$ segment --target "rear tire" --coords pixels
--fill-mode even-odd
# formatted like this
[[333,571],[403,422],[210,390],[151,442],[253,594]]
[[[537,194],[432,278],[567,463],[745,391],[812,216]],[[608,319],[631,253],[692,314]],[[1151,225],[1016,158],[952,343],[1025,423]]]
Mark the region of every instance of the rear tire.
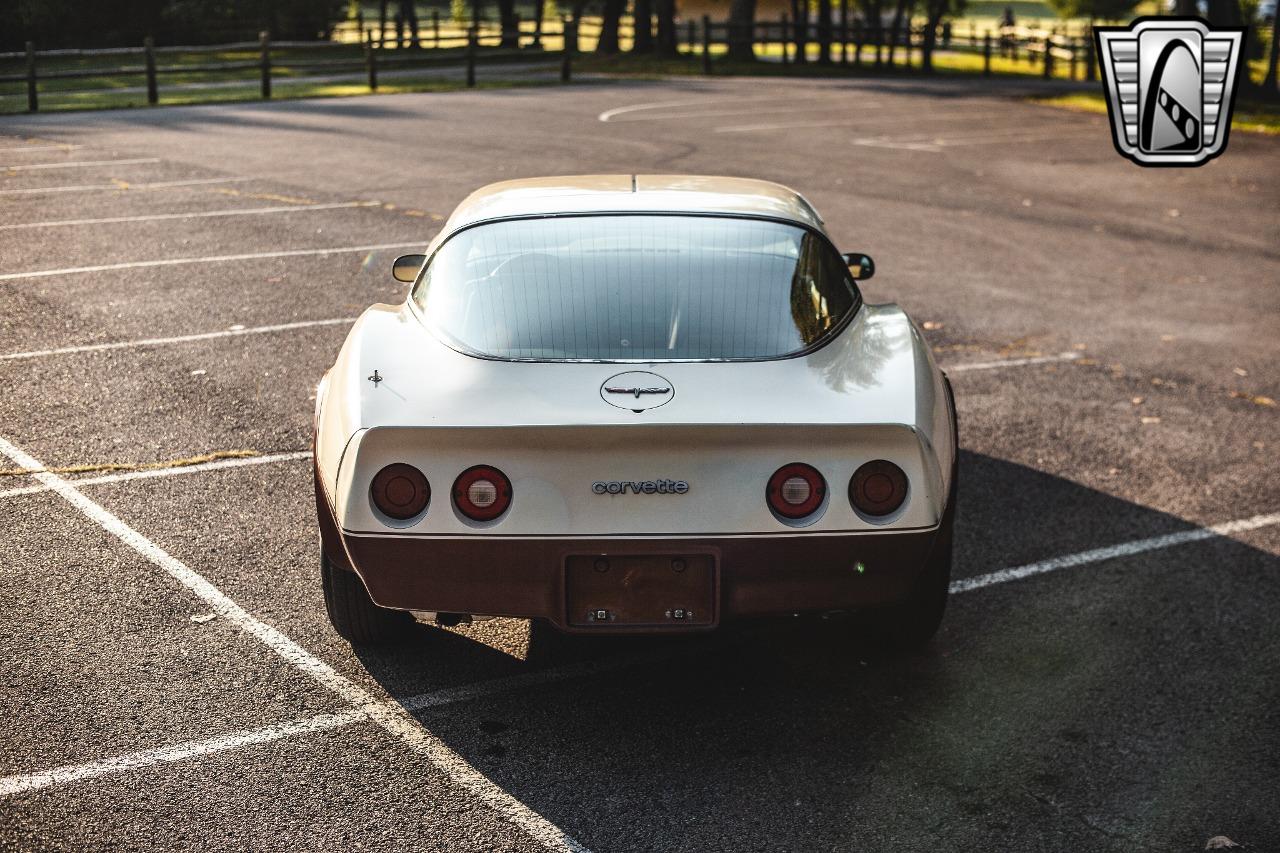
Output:
[[409,613],[380,607],[373,602],[359,576],[353,572],[334,566],[321,549],[321,569],[324,598],[329,618],[336,632],[353,645],[376,645],[389,643],[402,638],[413,621]]
[[953,510],[949,506],[924,566],[907,599],[881,608],[867,614],[862,626],[876,642],[895,651],[917,651],[926,646],[938,630],[943,617],[949,593],[953,546]]

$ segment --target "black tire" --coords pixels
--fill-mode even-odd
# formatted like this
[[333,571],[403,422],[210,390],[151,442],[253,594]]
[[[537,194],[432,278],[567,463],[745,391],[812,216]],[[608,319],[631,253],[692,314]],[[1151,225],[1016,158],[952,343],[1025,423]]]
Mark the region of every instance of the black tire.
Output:
[[353,645],[377,645],[389,643],[404,637],[413,620],[409,613],[379,607],[371,599],[361,579],[353,572],[334,566],[321,549],[321,569],[324,598],[329,618],[336,632]]
[[953,435],[955,451],[951,473],[951,481],[945,510],[938,531],[923,568],[907,598],[900,602],[879,608],[867,614],[861,625],[873,640],[893,651],[917,651],[926,646],[936,633],[941,623],[949,594],[953,553],[953,534],[958,488],[958,424],[951,385],[944,375],[944,382],[953,419]]
[[953,547],[953,500],[947,510],[925,564],[908,597],[903,601],[882,607],[866,614],[862,627],[876,643],[894,651],[917,651],[926,646],[938,630],[944,614],[949,592]]

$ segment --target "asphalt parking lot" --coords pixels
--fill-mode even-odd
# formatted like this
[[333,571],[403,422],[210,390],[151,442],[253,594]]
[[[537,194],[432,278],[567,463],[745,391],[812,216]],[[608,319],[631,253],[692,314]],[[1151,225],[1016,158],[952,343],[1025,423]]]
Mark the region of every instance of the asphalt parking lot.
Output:
[[[0,549],[0,846],[6,849],[177,848],[497,850],[843,850],[1194,851],[1219,834],[1255,851],[1280,850],[1280,492],[1280,139],[1235,133],[1225,156],[1198,170],[1139,169],[1114,153],[1105,120],[930,83],[736,80],[631,83],[7,118],[0,125]],[[924,328],[955,385],[962,445],[955,593],[940,635],[924,655],[885,658],[820,620],[778,620],[688,641],[565,641],[511,619],[446,630],[423,626],[403,649],[355,652],[330,630],[320,592],[309,454],[313,391],[354,317],[369,303],[403,298],[389,262],[427,241],[456,202],[476,186],[510,177],[581,172],[720,173],[780,180],[809,196],[841,246],[876,257],[868,301],[899,301]]]

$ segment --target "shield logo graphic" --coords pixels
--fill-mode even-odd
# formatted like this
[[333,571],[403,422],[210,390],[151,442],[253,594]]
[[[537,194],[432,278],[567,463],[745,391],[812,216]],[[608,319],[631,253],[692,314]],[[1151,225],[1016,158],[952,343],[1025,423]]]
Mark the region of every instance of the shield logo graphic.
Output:
[[1212,28],[1197,18],[1139,18],[1126,27],[1096,27],[1095,34],[1114,142],[1120,154],[1143,166],[1199,166],[1222,153],[1226,148],[1238,75],[1244,28]]

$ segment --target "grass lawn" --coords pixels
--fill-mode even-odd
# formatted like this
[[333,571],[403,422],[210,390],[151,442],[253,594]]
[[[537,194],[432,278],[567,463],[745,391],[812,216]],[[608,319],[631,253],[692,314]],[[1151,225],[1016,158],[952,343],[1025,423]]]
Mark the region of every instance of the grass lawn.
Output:
[[[1280,103],[1265,103],[1240,99],[1236,104],[1231,125],[1233,130],[1275,135],[1280,136]],[[1101,93],[1084,92],[1032,99],[1036,103],[1080,111],[1106,114],[1107,110],[1106,103]]]
[[[51,111],[147,107],[145,92],[101,88],[93,90],[40,92],[40,112]],[[216,89],[159,89],[159,106],[261,101],[257,80],[246,80],[235,85]],[[274,100],[301,98],[339,97],[373,94],[365,81],[323,82],[291,82],[284,77],[273,79],[272,92]],[[466,89],[463,67],[457,67],[448,76],[428,75],[384,78],[379,81],[378,94],[393,94],[415,92],[448,92]],[[559,84],[556,76],[521,77],[514,74],[502,77],[480,76],[475,89],[487,89]],[[6,94],[0,97],[0,113],[24,112],[26,107],[25,94]]]
[[[143,60],[141,50],[125,54],[39,57],[39,73],[90,72],[89,76],[69,78],[46,77],[39,80],[40,110],[128,108],[146,106]],[[230,50],[198,50],[157,53],[159,101],[161,105],[252,101],[259,98],[258,49],[253,47]],[[370,94],[363,76],[364,52],[354,41],[272,49],[273,98],[330,97]],[[863,47],[860,64],[853,61],[854,45],[848,47],[846,63],[842,63],[838,45],[832,45],[833,64],[818,65],[816,44],[810,45],[808,64],[783,64],[781,44],[757,45],[757,62],[729,61],[724,45],[712,45],[713,75],[836,77],[919,74],[922,56],[918,44],[909,53],[898,47],[894,67],[874,68],[874,48]],[[453,91],[464,87],[463,47],[387,49],[378,51],[380,93]],[[574,75],[595,73],[645,79],[703,74],[700,47],[674,58],[629,55],[597,56],[590,52],[599,21],[584,18],[580,54],[573,59]],[[526,48],[515,54],[482,47],[478,61],[482,88],[555,83],[562,41],[549,21],[543,51]],[[970,34],[982,34],[986,12],[1003,10],[1002,0],[980,0],[969,6],[970,15],[955,22],[952,49],[935,51],[934,67],[939,76],[968,77],[980,93],[984,61],[981,51],[970,44]],[[1232,126],[1240,130],[1276,133],[1278,103],[1241,103]],[[1015,58],[1000,57],[997,50],[990,63],[993,78],[1042,78],[1043,62],[1022,52]],[[1048,105],[1106,112],[1099,92],[1036,98]],[[25,82],[0,82],[0,114],[26,111]],[[1074,67],[1060,56],[1053,65],[1053,78],[1084,80],[1086,53],[1080,52]],[[1013,7],[1021,25],[1049,8],[1034,0],[1014,0]],[[496,74],[492,67],[505,62],[537,64],[539,74],[522,69]],[[21,59],[0,61],[0,76],[22,74],[26,64]],[[451,21],[441,21],[442,38],[463,34]],[[1266,70],[1264,61],[1250,62],[1250,73],[1259,82]],[[242,66],[231,70],[209,70],[203,66],[225,63]],[[483,43],[496,44],[497,32],[491,23]],[[329,67],[316,67],[313,63],[339,63]],[[525,22],[524,31],[531,34],[531,22]],[[887,61],[887,47],[880,48]]]
[[[781,50],[778,45],[757,48],[756,55],[768,61],[746,62],[727,60],[723,46],[712,46],[713,75],[836,77],[919,72],[922,66],[921,54],[918,47],[910,51],[910,62],[901,47],[895,52],[895,66],[887,66],[888,48],[882,48],[883,66],[877,70],[874,66],[874,49],[864,46],[859,63],[855,63],[853,45],[849,47],[847,63],[841,63],[838,50],[833,47],[833,63],[825,66],[818,64],[816,46],[809,51],[809,63],[784,65],[780,62]],[[701,53],[693,53],[674,58],[640,57],[623,54],[611,57],[584,55],[575,61],[575,67],[585,71],[644,78],[678,75],[703,74]],[[949,74],[982,77],[983,55],[967,50],[935,51],[933,68],[941,75]],[[1002,77],[1042,77],[1042,64],[1020,55],[1016,60],[992,56],[992,75]],[[1071,67],[1069,62],[1060,59],[1053,66],[1053,78],[1062,80],[1070,79]],[[1083,53],[1075,70],[1075,80],[1083,80],[1085,73]]]

